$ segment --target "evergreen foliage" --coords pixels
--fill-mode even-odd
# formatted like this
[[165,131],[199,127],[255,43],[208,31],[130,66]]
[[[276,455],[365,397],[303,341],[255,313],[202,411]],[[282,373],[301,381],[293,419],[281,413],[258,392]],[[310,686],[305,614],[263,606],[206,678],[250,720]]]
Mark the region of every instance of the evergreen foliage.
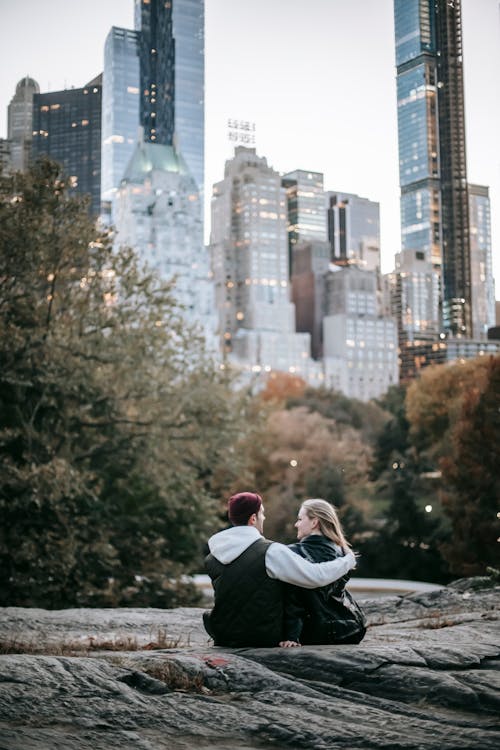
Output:
[[397,456],[393,454],[393,463],[387,481],[387,485],[390,501],[382,527],[365,542],[360,545],[361,555],[358,570],[360,575],[407,579],[443,583],[450,580],[448,568],[441,555],[440,546],[446,536],[446,531],[438,517],[432,517],[419,506],[417,499],[421,492],[418,468],[409,456]]

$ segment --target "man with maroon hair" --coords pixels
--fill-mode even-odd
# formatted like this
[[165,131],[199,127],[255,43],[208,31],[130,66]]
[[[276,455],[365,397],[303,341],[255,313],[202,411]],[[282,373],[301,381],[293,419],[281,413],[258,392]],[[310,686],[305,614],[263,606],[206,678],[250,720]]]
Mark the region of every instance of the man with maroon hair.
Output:
[[210,553],[204,561],[214,589],[214,608],[209,612],[205,612],[203,618],[205,628],[217,646],[232,647],[275,647],[283,640],[284,590],[282,582],[311,589],[329,584],[343,576],[356,565],[355,556],[350,550],[342,557],[324,563],[312,563],[291,551],[286,545],[263,538],[264,508],[261,496],[252,492],[243,492],[232,496],[228,503],[228,517],[233,527],[214,534],[208,541]]

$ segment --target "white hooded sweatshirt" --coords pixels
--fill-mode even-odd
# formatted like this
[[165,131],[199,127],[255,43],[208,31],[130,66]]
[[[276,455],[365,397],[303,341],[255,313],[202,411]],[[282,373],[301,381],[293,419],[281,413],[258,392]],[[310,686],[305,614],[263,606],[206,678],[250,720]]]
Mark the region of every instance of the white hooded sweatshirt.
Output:
[[[273,542],[267,549],[265,558],[266,570],[269,577],[305,588],[311,589],[324,586],[340,578],[356,566],[356,560],[354,554],[349,550],[345,556],[334,560],[320,563],[313,563],[303,558],[291,550],[284,544]],[[255,526],[235,526],[212,535],[208,541],[208,546],[211,553],[220,563],[227,565],[237,558],[252,544],[262,536]]]

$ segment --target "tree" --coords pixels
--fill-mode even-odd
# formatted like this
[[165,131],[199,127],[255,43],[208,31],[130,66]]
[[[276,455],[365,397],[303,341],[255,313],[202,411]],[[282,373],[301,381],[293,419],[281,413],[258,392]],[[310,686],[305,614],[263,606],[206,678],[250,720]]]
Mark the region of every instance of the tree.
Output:
[[322,497],[340,508],[341,516],[348,513],[351,503],[348,495],[352,485],[366,481],[371,449],[361,439],[358,431],[352,428],[339,425],[317,413],[311,413],[305,406],[292,409],[275,409],[268,413],[265,429],[261,429],[258,448],[252,451],[254,486],[264,497],[267,514],[266,536],[282,541],[292,541],[295,536],[293,525],[301,502],[307,497]]
[[[217,503],[212,491],[219,466],[225,462],[228,451],[245,430],[244,403],[205,354],[200,336],[187,327],[173,295],[172,284],[162,284],[146,269],[141,269],[131,249],[113,251],[109,233],[98,231],[87,217],[83,201],[67,196],[66,185],[57,165],[40,161],[28,175],[0,176],[0,601],[5,604],[56,606],[145,602],[164,606],[177,601],[179,573],[198,559],[203,540],[217,522]],[[237,476],[240,462],[235,456],[230,470]]]
[[417,499],[421,491],[418,468],[408,455],[403,457],[395,454],[391,472],[388,476],[388,486],[390,501],[382,527],[359,546],[361,554],[358,569],[360,575],[386,577],[444,583],[449,580],[449,572],[440,552],[440,546],[447,533],[438,518],[433,518],[419,507]]
[[484,377],[484,372],[487,366],[487,358],[480,357],[472,360],[467,360],[451,365],[436,365],[425,368],[419,379],[413,381],[408,388],[406,399],[406,413],[410,426],[410,440],[420,453],[427,453],[431,459],[435,461],[450,451],[450,428],[456,420],[461,411],[464,394]]
[[305,381],[300,377],[284,372],[277,371],[270,374],[267,378],[265,386],[260,395],[260,399],[264,402],[272,402],[278,404],[284,404],[290,398],[302,396],[306,387]]
[[454,574],[463,575],[484,574],[488,566],[498,568],[500,561],[500,517],[499,513],[500,483],[500,468],[498,458],[498,447],[500,443],[500,356],[488,358],[482,368],[483,377],[475,380],[474,385],[470,385],[464,394],[461,414],[453,426],[451,434],[452,452],[441,460],[444,487],[442,500],[445,511],[451,520],[452,531],[450,542],[442,548]]
[[390,472],[394,458],[398,455],[404,455],[409,447],[408,433],[409,425],[406,415],[405,401],[406,389],[402,386],[392,386],[384,397],[378,403],[380,407],[387,410],[389,417],[379,430],[375,440],[374,455],[370,473],[371,478],[375,480],[386,472]]

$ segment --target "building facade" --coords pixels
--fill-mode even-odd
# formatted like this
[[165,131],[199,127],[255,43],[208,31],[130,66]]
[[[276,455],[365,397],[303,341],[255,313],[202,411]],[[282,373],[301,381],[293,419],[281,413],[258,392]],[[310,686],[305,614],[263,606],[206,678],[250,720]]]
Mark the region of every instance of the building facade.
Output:
[[135,27],[139,34],[140,76],[140,122],[146,140],[171,146],[175,135],[177,150],[181,152],[202,195],[204,184],[204,0],[173,0],[166,2],[159,0],[135,0]]
[[393,385],[397,385],[399,381],[398,366],[398,341],[396,321],[393,317],[380,315],[378,310],[377,273],[352,266],[343,267],[332,265],[326,279],[325,316],[323,320],[323,342],[325,385],[350,397],[365,401],[382,396]]
[[234,158],[226,162],[224,179],[213,187],[211,232],[210,247],[222,346],[228,360],[244,371],[270,373],[274,370],[284,371],[303,377],[307,382],[318,384],[322,381],[321,367],[310,358],[310,334],[295,332],[295,310],[290,293],[287,228],[286,191],[282,184],[280,175],[268,165],[266,159],[257,155],[255,149],[240,146],[235,149]]
[[314,241],[300,241],[294,247],[294,269],[291,277],[292,297],[296,312],[296,331],[309,333],[311,337],[311,355],[316,360],[321,360],[323,353],[323,319],[325,312],[325,291],[326,277],[330,264],[330,246],[328,242]]
[[470,337],[472,333],[469,211],[466,164],[464,100],[463,87],[461,5],[460,0],[394,0],[395,18],[399,155],[401,201],[402,249],[422,252],[441,279],[439,318],[442,329],[449,335]]
[[495,326],[495,286],[492,267],[491,225],[491,217],[489,193],[488,187],[473,184],[469,184],[470,234],[472,302],[473,338],[478,339],[486,339],[488,335],[488,329]]
[[353,262],[365,269],[380,272],[380,208],[378,203],[354,194],[344,193],[336,191],[325,192],[328,230],[328,239],[331,249],[330,258],[332,262],[344,265]]
[[10,171],[12,167],[11,142],[9,139],[0,138],[0,171]]
[[38,83],[33,79],[27,76],[20,80],[16,87],[16,91],[8,106],[8,119],[7,138],[10,142],[10,163],[13,170],[26,171],[31,155],[31,151],[33,124],[33,98],[40,90]]
[[111,213],[112,200],[117,191],[135,147],[138,135],[140,94],[139,81],[139,65],[138,34],[134,31],[118,27],[112,27],[106,39],[104,53],[104,64],[102,94],[102,152],[101,197],[103,204],[103,213]]
[[395,270],[387,275],[389,300],[388,305],[391,314],[397,322],[400,354],[400,379],[405,382],[415,376],[417,370],[415,358],[414,348],[434,342],[438,340],[440,322],[438,317],[439,303],[439,276],[435,271],[431,262],[425,258],[425,252],[406,249],[395,255]]
[[282,176],[282,184],[286,191],[288,223],[288,239],[290,274],[294,274],[294,251],[297,244],[302,241],[326,241],[327,237],[325,205],[322,173],[312,172],[301,170],[296,170]]
[[69,179],[71,188],[76,192],[90,197],[89,210],[92,216],[98,216],[100,212],[101,166],[101,147],[102,75],[80,88],[47,93],[35,93],[33,99],[33,130],[32,157],[47,156],[61,164],[65,174]]
[[141,261],[147,264],[161,278],[167,280],[175,279],[174,293],[188,323],[196,325],[203,334],[210,352],[218,351],[216,338],[217,318],[215,308],[214,290],[210,270],[209,258],[203,243],[201,214],[196,183],[180,153],[172,146],[153,143],[139,139],[115,199],[116,244],[130,246],[136,250]]

